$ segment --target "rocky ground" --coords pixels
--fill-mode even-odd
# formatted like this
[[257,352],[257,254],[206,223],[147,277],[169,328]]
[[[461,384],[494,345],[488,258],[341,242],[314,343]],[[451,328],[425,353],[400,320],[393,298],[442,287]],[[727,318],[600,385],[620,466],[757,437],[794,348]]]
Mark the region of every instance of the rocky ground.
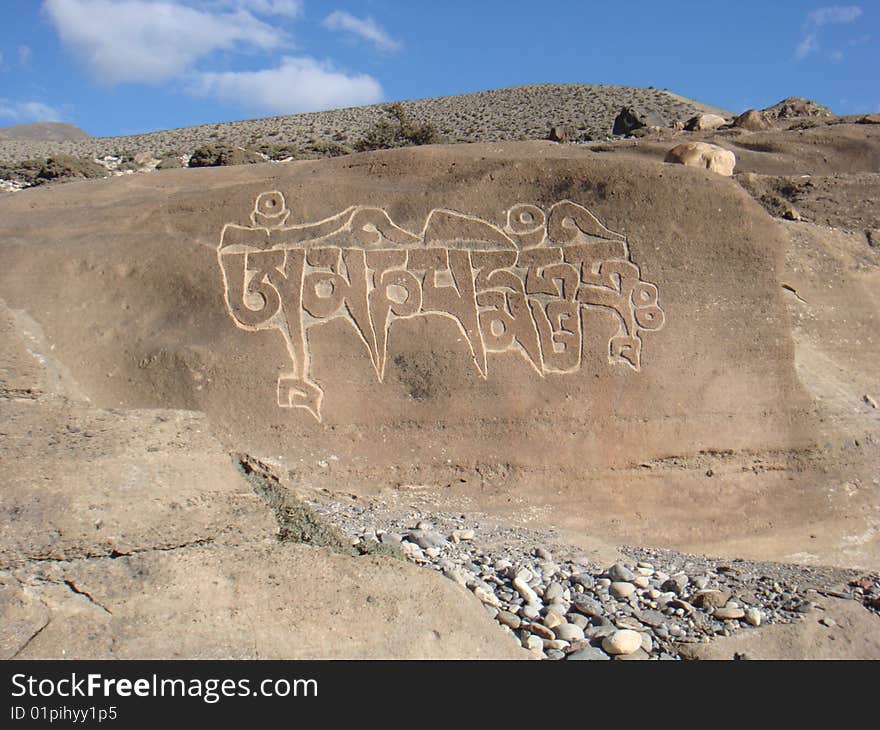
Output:
[[[859,602],[876,614],[880,613],[880,575],[858,571],[742,560],[724,560],[660,549],[621,547],[621,560],[602,567],[575,547],[561,543],[555,533],[506,526],[488,516],[414,510],[396,511],[379,502],[365,504],[314,497],[306,501],[314,512],[341,529],[363,551],[372,543],[395,547],[416,564],[438,572],[470,591],[505,632],[511,633],[538,658],[552,660],[671,660],[700,657],[694,646],[707,644],[712,640],[751,632],[760,641],[760,627],[816,621],[831,637],[840,629],[833,615],[834,601]],[[853,638],[870,653],[880,648],[880,635]],[[756,652],[734,652],[729,658],[760,658],[760,645]],[[877,621],[865,623],[869,632],[877,629]]]

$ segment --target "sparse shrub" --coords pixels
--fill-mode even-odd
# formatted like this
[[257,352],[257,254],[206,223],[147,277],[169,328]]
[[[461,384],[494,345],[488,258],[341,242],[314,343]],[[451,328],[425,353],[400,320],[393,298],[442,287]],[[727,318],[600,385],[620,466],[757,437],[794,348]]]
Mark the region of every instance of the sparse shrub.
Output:
[[179,157],[175,155],[169,155],[162,158],[157,166],[157,169],[171,169],[184,167]]
[[308,152],[321,157],[335,157],[353,153],[351,148],[338,142],[330,140],[321,140],[310,144],[307,148]]
[[304,155],[298,146],[292,144],[270,143],[262,143],[256,150],[262,154],[266,155],[269,159],[277,161],[293,157],[299,159]]
[[0,178],[5,179],[16,180],[27,185],[36,185],[56,181],[70,181],[78,179],[90,179],[106,177],[109,173],[107,169],[91,160],[64,154],[59,154],[48,158],[41,158],[25,160],[16,163],[0,165]]
[[217,145],[206,145],[198,148],[193,153],[188,166],[192,168],[200,167],[225,166],[259,163],[265,161],[260,155],[252,151],[226,145],[219,144]]
[[433,144],[441,141],[441,137],[436,127],[431,123],[416,124],[409,117],[402,104],[395,103],[385,107],[385,111],[390,118],[380,120],[355,144],[356,151],[366,151],[380,149],[385,149],[415,145]]

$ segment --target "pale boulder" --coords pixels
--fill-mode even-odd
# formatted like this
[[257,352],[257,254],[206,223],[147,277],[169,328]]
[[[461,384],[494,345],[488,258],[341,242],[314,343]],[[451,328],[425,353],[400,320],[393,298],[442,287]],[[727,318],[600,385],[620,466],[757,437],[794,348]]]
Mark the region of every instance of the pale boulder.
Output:
[[685,130],[690,131],[709,131],[718,129],[726,124],[726,120],[718,115],[705,113],[696,115],[687,121],[685,125]]
[[725,176],[732,176],[736,162],[735,155],[730,151],[709,143],[699,142],[685,142],[671,149],[667,154],[664,162],[704,168]]

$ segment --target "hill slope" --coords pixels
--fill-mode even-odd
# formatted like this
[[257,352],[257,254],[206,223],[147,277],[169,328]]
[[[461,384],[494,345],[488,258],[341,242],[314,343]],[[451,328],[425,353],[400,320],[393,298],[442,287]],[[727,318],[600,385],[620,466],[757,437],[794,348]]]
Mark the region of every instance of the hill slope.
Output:
[[[675,120],[685,120],[701,110],[728,113],[662,90],[600,85],[556,85],[547,84],[506,88],[476,93],[401,102],[408,114],[417,122],[431,122],[450,142],[479,142],[509,140],[545,139],[551,126],[567,125],[582,139],[601,138],[610,134],[614,118],[623,106],[632,106],[669,124]],[[139,135],[43,143],[0,140],[0,160],[17,160],[60,152],[84,156],[99,156],[147,151],[159,155],[171,152],[190,152],[199,145],[220,141],[245,146],[276,142],[301,145],[311,142],[353,143],[385,115],[385,104],[159,131]]]

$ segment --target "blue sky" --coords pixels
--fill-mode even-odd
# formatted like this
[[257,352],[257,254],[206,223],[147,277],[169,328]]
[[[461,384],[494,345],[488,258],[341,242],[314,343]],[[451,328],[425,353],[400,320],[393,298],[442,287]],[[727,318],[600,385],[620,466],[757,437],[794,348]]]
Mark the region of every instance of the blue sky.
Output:
[[197,124],[397,100],[455,94],[529,83],[602,83],[663,88],[737,112],[750,107],[764,107],[792,94],[816,99],[840,114],[880,111],[880,0],[838,5],[794,1],[750,0],[722,3],[660,1],[578,2],[363,0],[0,0],[0,126],[40,120],[70,121],[96,136],[119,135]]

